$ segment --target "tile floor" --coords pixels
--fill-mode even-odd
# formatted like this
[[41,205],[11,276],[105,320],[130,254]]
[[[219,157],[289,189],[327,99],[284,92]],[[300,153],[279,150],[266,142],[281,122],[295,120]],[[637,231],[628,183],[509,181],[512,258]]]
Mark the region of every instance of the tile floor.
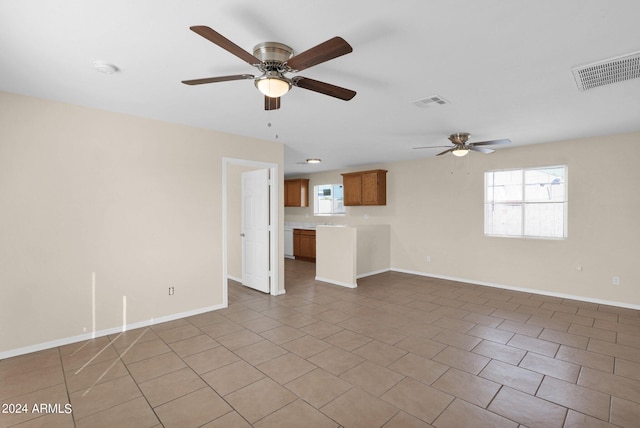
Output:
[[[287,294],[275,298],[232,283],[229,288],[230,304],[227,309],[0,361],[0,426],[35,427],[318,427],[589,427],[640,427],[640,316],[638,311],[390,272],[362,279],[355,290],[314,282],[314,264],[286,260]],[[28,413],[16,414],[15,404],[28,404]],[[32,405],[42,403],[52,405],[35,414]]]

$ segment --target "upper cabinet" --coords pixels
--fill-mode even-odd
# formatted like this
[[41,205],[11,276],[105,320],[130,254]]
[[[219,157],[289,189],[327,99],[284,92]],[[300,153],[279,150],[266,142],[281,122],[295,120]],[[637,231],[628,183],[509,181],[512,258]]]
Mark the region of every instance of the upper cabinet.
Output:
[[284,181],[284,186],[285,194],[284,201],[285,207],[309,207],[309,179],[291,179]]
[[358,172],[342,174],[343,178],[344,194],[344,206],[373,205],[386,205],[386,176],[387,170],[371,170]]

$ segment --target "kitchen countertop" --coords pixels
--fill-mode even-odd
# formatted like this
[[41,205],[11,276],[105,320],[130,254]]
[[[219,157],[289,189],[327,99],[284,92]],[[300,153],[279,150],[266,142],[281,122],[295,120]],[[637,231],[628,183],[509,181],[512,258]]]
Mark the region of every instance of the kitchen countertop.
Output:
[[339,224],[317,223],[303,223],[285,222],[284,227],[286,229],[295,229],[312,230],[316,230],[318,226],[329,227],[349,227],[345,224]]
[[284,228],[296,229],[315,230],[317,225],[319,224],[315,223],[311,223],[293,222],[285,222],[284,224]]

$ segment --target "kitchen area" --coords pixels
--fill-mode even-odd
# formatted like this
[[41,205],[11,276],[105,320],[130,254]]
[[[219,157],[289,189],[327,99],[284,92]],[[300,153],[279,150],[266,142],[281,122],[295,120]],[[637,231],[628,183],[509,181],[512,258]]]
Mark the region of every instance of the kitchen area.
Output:
[[[285,180],[285,207],[305,208],[305,220],[332,220],[328,221],[288,221],[285,216],[284,231],[284,258],[300,260],[316,264],[316,280],[351,288],[357,287],[357,279],[390,270],[390,228],[388,224],[348,224],[349,216],[342,214],[317,214],[318,206],[331,199],[333,207],[344,211],[344,206],[363,206],[386,205],[386,170],[372,170],[352,173],[341,174],[343,183],[335,185],[310,185],[310,180],[306,178],[292,179]],[[314,216],[309,215],[312,207]],[[340,225],[335,221],[345,222]]]
[[285,222],[284,231],[285,246],[284,251],[285,258],[303,260],[311,262],[316,262],[316,230],[318,225],[314,223]]

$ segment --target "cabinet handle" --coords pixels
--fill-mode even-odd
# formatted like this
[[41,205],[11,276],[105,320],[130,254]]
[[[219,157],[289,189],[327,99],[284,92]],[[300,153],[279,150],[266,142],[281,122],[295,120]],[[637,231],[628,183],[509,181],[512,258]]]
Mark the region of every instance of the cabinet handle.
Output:
[[245,237],[245,233],[241,233],[240,235],[241,237]]

